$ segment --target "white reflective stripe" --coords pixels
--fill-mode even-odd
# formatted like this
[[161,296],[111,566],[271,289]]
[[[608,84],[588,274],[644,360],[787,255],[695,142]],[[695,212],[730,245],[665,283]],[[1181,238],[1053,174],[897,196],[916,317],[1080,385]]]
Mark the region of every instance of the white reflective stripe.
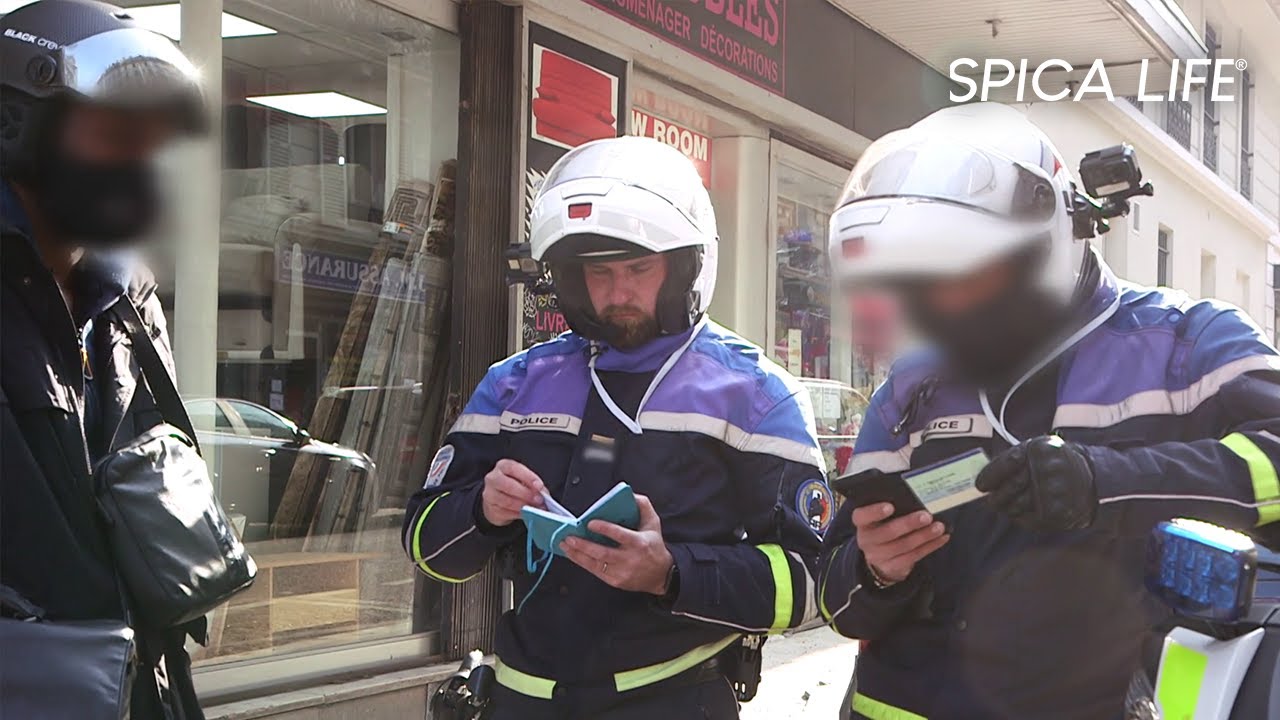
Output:
[[477,526],[473,525],[471,527],[443,545],[432,554],[422,559],[422,562],[425,563],[433,559],[442,553],[451,546],[477,530]]
[[840,608],[833,612],[830,619],[830,623],[834,626],[837,617],[851,606],[854,595],[863,587],[860,583],[852,588],[848,595],[846,602]]
[[910,445],[917,448],[927,439],[946,437],[978,437],[991,438],[994,433],[992,425],[983,413],[939,417],[932,419],[923,429],[910,434]]
[[1185,389],[1176,391],[1153,390],[1136,393],[1117,403],[1108,405],[1083,403],[1063,404],[1058,407],[1053,422],[1054,427],[1100,428],[1112,426],[1130,418],[1151,415],[1184,415],[1193,411],[1201,404],[1218,393],[1222,386],[1246,373],[1264,370],[1280,370],[1280,355],[1254,355],[1230,362],[1208,373]]
[[1276,505],[1280,505],[1280,499],[1252,503],[1229,498],[1197,495],[1159,494],[1133,494],[1103,498],[1099,498],[1099,505],[1125,501],[1146,500],[1156,501],[1160,500],[1213,502],[1233,505],[1249,509]]
[[495,435],[500,432],[500,419],[496,416],[473,413],[460,415],[449,432],[485,434]]
[[578,435],[582,421],[579,417],[567,414],[547,413],[532,413],[524,415],[514,413],[506,410],[500,417],[499,426],[502,431],[515,432],[529,430],[558,431]]
[[787,552],[788,557],[792,560],[800,567],[805,579],[805,586],[804,593],[805,603],[803,615],[799,623],[802,625],[818,616],[818,610],[815,597],[815,580],[809,571],[809,567],[800,557],[797,553],[791,552]]
[[715,438],[734,448],[747,452],[754,452],[772,455],[783,459],[824,468],[825,461],[818,446],[769,435],[749,433],[724,419],[698,413],[647,411],[640,415],[639,420],[642,429],[672,432],[692,432]]
[[875,469],[885,473],[900,472],[910,469],[910,460],[913,449],[910,445],[906,445],[896,450],[888,450],[865,452],[856,452],[852,455],[845,472],[846,476]]
[[671,614],[705,622],[737,629],[749,634],[763,634],[771,632],[772,628],[768,627],[760,628],[750,628],[725,621],[684,612],[672,611]]

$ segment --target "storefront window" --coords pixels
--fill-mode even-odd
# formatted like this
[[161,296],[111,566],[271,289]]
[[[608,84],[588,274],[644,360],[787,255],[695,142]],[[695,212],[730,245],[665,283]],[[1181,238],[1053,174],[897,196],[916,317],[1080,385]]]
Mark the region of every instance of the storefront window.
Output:
[[[216,357],[213,397],[187,399],[222,502],[260,568],[256,584],[210,615],[210,643],[195,659],[206,664],[406,635],[437,624],[402,549],[401,531],[406,497],[418,487],[439,440],[449,292],[460,45],[456,37],[368,0],[226,0],[223,7],[221,190],[208,193],[220,209],[220,248],[216,258],[217,288],[216,335],[203,339],[205,358],[192,358],[183,318],[182,262],[160,267],[160,292],[176,342],[179,375]],[[167,15],[138,11],[177,34],[178,4]],[[258,28],[248,35],[229,32],[228,16]]]
[[775,301],[773,335],[773,359],[800,379],[810,392],[821,442],[829,470],[840,473],[847,463],[870,395],[887,373],[897,320],[892,306],[880,295],[861,293],[852,298],[844,297],[834,285],[827,253],[828,222],[839,192],[844,170],[785,146],[775,146],[774,179],[775,197]]
[[786,164],[780,163],[776,165],[777,198],[776,203],[776,301],[774,359],[796,376],[814,378],[844,378],[848,371],[837,362],[833,371],[833,353],[839,355],[843,349],[838,328],[833,348],[833,303],[830,267],[826,254],[827,223],[839,191],[839,186]]

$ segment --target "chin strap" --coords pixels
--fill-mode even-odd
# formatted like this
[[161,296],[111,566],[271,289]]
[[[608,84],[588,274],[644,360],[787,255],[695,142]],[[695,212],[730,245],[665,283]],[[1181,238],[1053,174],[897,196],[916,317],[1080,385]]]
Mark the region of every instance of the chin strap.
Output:
[[1117,312],[1121,303],[1121,296],[1118,292],[1116,298],[1108,307],[1052,350],[1047,355],[1034,365],[1011,386],[1005,395],[998,415],[993,412],[985,387],[979,390],[979,400],[984,413],[994,430],[1012,446],[1018,445],[1021,441],[1009,432],[1004,423],[1005,414],[1010,400],[1018,389],[1045,367],[1106,322]]
[[698,323],[692,330],[688,339],[670,355],[656,373],[639,404],[634,418],[627,415],[616,403],[604,387],[596,371],[596,360],[599,353],[593,352],[589,361],[589,370],[592,383],[602,402],[615,418],[631,432],[638,435],[642,433],[639,418],[645,405],[660,384],[701,332],[705,324],[704,320]]

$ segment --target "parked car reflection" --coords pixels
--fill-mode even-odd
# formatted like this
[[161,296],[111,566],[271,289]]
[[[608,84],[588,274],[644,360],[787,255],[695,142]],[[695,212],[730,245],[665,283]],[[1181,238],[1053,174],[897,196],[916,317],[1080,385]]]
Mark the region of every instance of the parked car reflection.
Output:
[[213,480],[224,508],[246,541],[265,540],[296,462],[303,455],[318,455],[330,464],[329,481],[364,483],[371,479],[375,469],[371,457],[357,450],[318,440],[288,419],[263,406],[242,399],[211,398],[186,401],[185,405],[197,429],[197,436],[213,473]]
[[835,380],[808,378],[799,378],[799,382],[808,389],[814,412],[818,440],[826,460],[829,477],[834,478],[844,474],[852,454],[854,445],[869,401],[862,392],[844,383]]

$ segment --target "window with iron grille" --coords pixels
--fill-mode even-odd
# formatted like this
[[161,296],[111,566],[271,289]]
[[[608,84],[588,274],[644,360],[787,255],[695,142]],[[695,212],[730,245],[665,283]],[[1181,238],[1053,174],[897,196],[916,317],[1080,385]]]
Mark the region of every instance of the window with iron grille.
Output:
[[[1204,164],[1211,169],[1217,170],[1218,166],[1219,123],[1217,115],[1217,104],[1212,100],[1211,92],[1202,93],[1204,129],[1202,156]],[[1205,33],[1205,42],[1208,50],[1209,72],[1215,67],[1220,46],[1217,41],[1215,29],[1210,25],[1206,24]]]
[[1253,96],[1253,85],[1251,76],[1247,70],[1243,73],[1242,80],[1240,129],[1241,127],[1241,162],[1239,191],[1246,198],[1252,198],[1253,142],[1252,114]]
[[1190,149],[1191,141],[1192,105],[1189,101],[1179,98],[1166,103],[1165,131],[1185,148]]
[[1143,108],[1143,101],[1139,100],[1137,95],[1133,95],[1129,96],[1124,96],[1124,99],[1128,101],[1132,105],[1141,111]]
[[1169,286],[1170,244],[1170,237],[1171,233],[1167,228],[1161,227],[1158,231],[1157,266],[1157,285],[1164,287]]

